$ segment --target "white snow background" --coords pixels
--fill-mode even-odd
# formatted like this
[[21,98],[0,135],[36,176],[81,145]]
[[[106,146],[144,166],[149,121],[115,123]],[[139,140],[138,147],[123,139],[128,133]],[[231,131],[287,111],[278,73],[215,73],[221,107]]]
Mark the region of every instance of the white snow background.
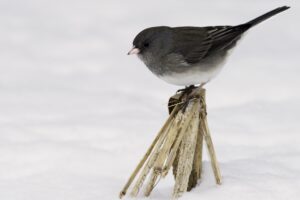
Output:
[[[125,55],[131,47],[134,36],[144,28],[159,25],[180,26],[233,25],[245,22],[279,6],[290,5],[291,9],[274,17],[252,29],[239,44],[219,76],[207,86],[208,118],[224,182],[220,187],[215,184],[208,157],[205,156],[204,177],[197,187],[183,196],[182,200],[210,199],[237,200],[260,199],[269,200],[297,200],[300,195],[300,96],[299,35],[300,3],[295,1],[273,1],[269,0],[231,1],[136,1],[24,0],[0,0],[0,200],[117,200],[119,192],[167,117],[167,99],[179,88],[163,82],[151,74],[137,57]],[[149,199],[161,200],[170,198],[174,182],[171,175],[157,185]],[[137,199],[144,199],[141,194]]]

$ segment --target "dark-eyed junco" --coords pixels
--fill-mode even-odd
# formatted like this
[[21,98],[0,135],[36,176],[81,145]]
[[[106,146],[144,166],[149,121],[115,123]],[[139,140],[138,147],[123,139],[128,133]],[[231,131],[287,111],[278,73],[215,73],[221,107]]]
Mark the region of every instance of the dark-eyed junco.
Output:
[[229,51],[235,46],[237,42],[246,31],[263,21],[285,10],[290,9],[286,5],[275,9],[246,23],[235,26],[220,26],[198,27],[173,27],[161,26],[148,28],[140,32],[135,38],[133,42],[133,48],[127,54],[136,54],[155,75],[169,83],[173,84],[186,86],[199,84],[204,85],[217,75],[221,69],[228,55]]

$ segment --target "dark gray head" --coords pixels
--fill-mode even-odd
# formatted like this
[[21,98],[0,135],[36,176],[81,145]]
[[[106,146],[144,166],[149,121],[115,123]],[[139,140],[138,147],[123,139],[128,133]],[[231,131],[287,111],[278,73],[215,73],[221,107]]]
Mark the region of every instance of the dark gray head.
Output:
[[135,38],[133,42],[133,46],[132,50],[128,52],[128,55],[135,54],[139,54],[141,57],[145,55],[150,56],[148,55],[154,56],[154,55],[158,56],[164,54],[170,46],[171,34],[172,32],[170,27],[162,26],[158,27],[154,27],[148,28],[140,32]]

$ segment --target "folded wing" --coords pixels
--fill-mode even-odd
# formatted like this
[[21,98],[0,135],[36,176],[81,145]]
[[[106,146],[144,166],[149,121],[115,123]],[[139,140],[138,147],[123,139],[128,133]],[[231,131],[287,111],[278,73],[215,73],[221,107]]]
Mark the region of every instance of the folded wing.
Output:
[[232,48],[241,37],[244,32],[250,28],[250,25],[246,24],[236,26],[225,26],[203,27],[177,27],[173,28],[175,44],[173,48],[173,52],[181,54],[187,63],[191,64],[195,64],[209,56],[211,56],[217,53],[222,53]]

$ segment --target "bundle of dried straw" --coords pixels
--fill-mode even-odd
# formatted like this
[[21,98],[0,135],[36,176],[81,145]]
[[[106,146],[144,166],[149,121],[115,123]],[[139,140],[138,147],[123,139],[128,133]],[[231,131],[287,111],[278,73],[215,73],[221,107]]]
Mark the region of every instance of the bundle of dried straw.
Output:
[[173,192],[173,199],[180,197],[184,192],[189,191],[196,186],[197,182],[201,177],[202,165],[202,154],[203,138],[206,143],[210,158],[211,158],[211,163],[217,184],[221,184],[221,177],[209,129],[208,128],[205,95],[205,89],[198,87],[193,87],[182,90],[169,99],[169,107],[170,115],[140,162],[130,177],[120,194],[120,199],[124,196],[137,175],[139,175],[131,191],[131,196],[136,196],[147,177],[147,182],[144,189],[144,195],[149,196],[151,192],[161,178],[164,178],[168,173],[173,165],[173,172],[175,179],[175,184]]

